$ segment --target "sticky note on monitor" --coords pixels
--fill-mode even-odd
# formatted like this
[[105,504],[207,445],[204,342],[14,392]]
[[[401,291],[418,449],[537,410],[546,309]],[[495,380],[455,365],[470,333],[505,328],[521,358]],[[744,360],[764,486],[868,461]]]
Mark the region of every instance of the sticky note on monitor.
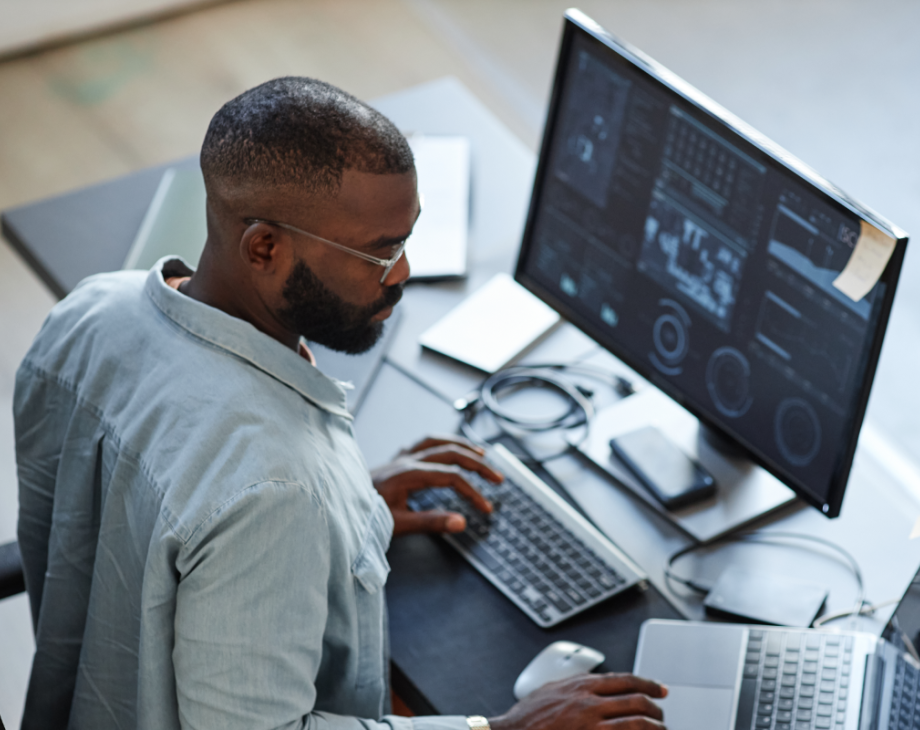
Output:
[[420,340],[421,345],[489,373],[502,369],[553,328],[561,320],[560,315],[518,284],[508,274],[498,274],[422,334]]
[[861,230],[855,247],[844,269],[833,282],[833,286],[855,301],[859,301],[866,296],[881,276],[894,250],[896,243],[895,239],[864,220],[860,220]]

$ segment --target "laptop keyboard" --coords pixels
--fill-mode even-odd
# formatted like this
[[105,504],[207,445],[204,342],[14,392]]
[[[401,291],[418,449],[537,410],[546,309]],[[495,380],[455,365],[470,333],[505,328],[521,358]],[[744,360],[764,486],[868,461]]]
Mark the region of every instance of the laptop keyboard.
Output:
[[920,730],[920,702],[918,702],[918,677],[920,673],[914,666],[905,660],[903,655],[899,655],[896,666],[891,708],[889,716],[889,728],[900,730]]
[[749,636],[736,725],[737,730],[840,730],[844,727],[852,664],[853,637],[818,633],[752,629]]
[[467,529],[462,533],[443,536],[477,569],[541,626],[551,626],[633,585],[637,580],[626,571],[619,571],[585,544],[580,538],[506,475],[506,480],[497,486],[474,473],[464,475],[495,507],[490,516],[477,511],[449,488],[433,488],[416,492],[408,502],[413,510],[443,509],[462,513],[467,519]]

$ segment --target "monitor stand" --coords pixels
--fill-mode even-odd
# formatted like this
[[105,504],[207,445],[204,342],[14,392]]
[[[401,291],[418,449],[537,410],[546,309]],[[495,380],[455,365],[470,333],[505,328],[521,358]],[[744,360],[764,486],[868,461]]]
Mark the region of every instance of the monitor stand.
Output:
[[[705,542],[735,530],[794,501],[794,493],[766,470],[754,464],[739,450],[732,451],[733,445],[714,433],[705,433],[697,419],[654,386],[647,385],[642,390],[599,411],[592,423],[588,437],[576,447],[587,458],[612,478],[615,484],[632,492],[697,541]],[[679,447],[702,464],[717,480],[717,494],[710,499],[679,510],[668,511],[612,456],[609,439],[650,425],[656,426]],[[617,519],[602,506],[585,501],[581,506],[603,531],[606,521]]]

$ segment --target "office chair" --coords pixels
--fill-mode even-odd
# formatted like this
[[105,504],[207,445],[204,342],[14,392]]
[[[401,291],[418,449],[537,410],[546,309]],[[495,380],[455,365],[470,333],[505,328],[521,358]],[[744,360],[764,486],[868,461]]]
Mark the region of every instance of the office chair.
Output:
[[18,542],[13,541],[0,546],[0,600],[25,591],[25,586],[21,560],[21,555]]
[[[0,600],[20,593],[25,591],[24,575],[22,569],[20,548],[15,540],[0,546]],[[4,730],[3,722],[0,718],[0,730]]]

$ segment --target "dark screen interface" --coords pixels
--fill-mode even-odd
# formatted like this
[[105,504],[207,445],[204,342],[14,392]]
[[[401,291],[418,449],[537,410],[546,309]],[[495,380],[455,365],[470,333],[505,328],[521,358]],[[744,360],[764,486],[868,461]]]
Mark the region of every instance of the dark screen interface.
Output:
[[820,193],[737,134],[592,39],[576,36],[571,46],[526,249],[521,269],[561,311],[615,353],[765,458],[822,504],[850,431],[883,286],[879,284],[858,303],[831,286],[851,255],[860,231],[859,218]]

